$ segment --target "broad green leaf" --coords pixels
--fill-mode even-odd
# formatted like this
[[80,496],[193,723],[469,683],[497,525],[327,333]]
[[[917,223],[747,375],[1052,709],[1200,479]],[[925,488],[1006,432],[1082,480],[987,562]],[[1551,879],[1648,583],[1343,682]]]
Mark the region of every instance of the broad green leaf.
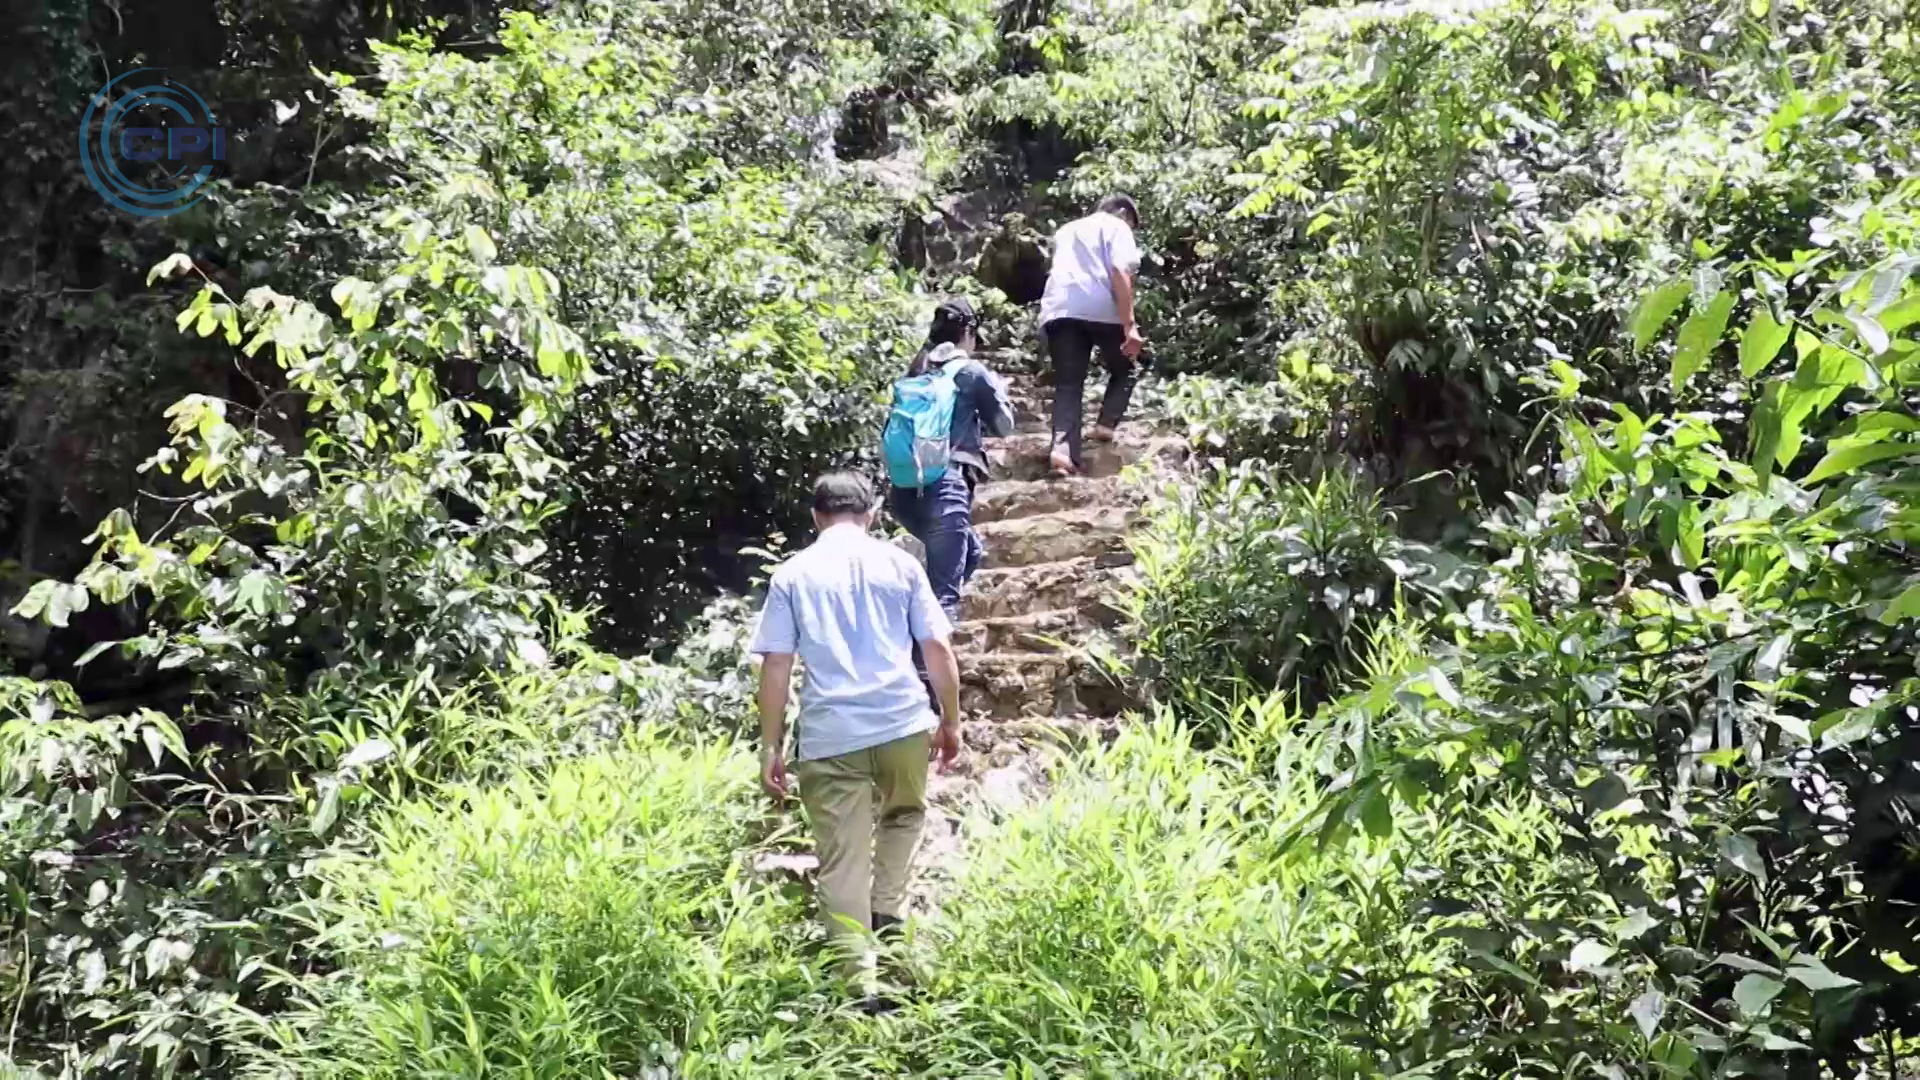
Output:
[[1741,338],[1739,353],[1741,373],[1745,378],[1752,378],[1767,366],[1791,337],[1792,325],[1776,322],[1770,309],[1763,303],[1758,306]]
[[155,767],[158,768],[164,760],[167,747],[167,741],[164,733],[156,727],[149,726],[142,729],[140,733],[142,741],[152,758]]
[[151,286],[159,279],[170,278],[177,274],[187,272],[193,268],[193,259],[185,253],[176,252],[155,265],[149,272],[146,279],[146,285]]
[[1887,351],[1891,343],[1890,335],[1882,325],[1869,315],[1849,313],[1845,317],[1871,355],[1877,356]]
[[1740,979],[1733,992],[1733,1000],[1743,1014],[1751,1017],[1761,1015],[1776,996],[1785,988],[1783,983],[1769,976],[1756,973],[1749,973]]
[[1378,788],[1368,794],[1361,804],[1360,811],[1363,826],[1369,835],[1384,839],[1392,836],[1394,828],[1394,820],[1389,793],[1385,788]]
[[492,239],[485,230],[476,225],[467,225],[464,236],[467,248],[477,262],[483,266],[491,265],[497,257],[497,249]]
[[1690,570],[1698,569],[1704,557],[1705,543],[1705,530],[1699,504],[1689,500],[1683,506],[1678,516],[1676,541],[1681,555],[1681,563]]
[[1629,1008],[1629,1014],[1635,1021],[1646,1039],[1651,1040],[1658,1029],[1666,1009],[1666,996],[1657,988],[1650,988],[1632,1002]]
[[1879,709],[1870,707],[1858,707],[1841,710],[1823,717],[1813,725],[1812,733],[1820,742],[1823,748],[1832,749],[1849,745],[1871,735],[1879,725],[1883,715]]
[[264,616],[270,613],[273,607],[269,592],[271,578],[265,571],[253,570],[243,575],[238,584],[235,596],[234,605],[258,616]]
[[115,640],[99,641],[89,647],[75,662],[75,667],[83,667],[88,664],[109,649],[122,643]]
[[325,785],[325,789],[311,820],[311,830],[317,837],[325,838],[338,818],[340,795],[340,784],[330,782]]
[[1644,295],[1630,318],[1630,329],[1635,349],[1644,350],[1671,318],[1691,292],[1691,283],[1683,279],[1669,282]]
[[1897,334],[1911,325],[1920,321],[1920,295],[1911,295],[1885,311],[1875,313],[1876,320],[1891,334]]
[[1622,940],[1634,940],[1660,925],[1656,918],[1644,910],[1635,910],[1633,913],[1615,922],[1610,930],[1615,937]]
[[37,583],[14,609],[14,613],[24,618],[40,618],[53,627],[66,628],[69,624],[71,614],[84,611],[89,607],[89,595],[87,590],[77,585],[47,579]]
[[1667,1032],[1656,1039],[1649,1051],[1649,1057],[1663,1068],[1663,1075],[1670,1077],[1685,1077],[1693,1075],[1699,1055],[1689,1038],[1679,1033]]
[[1880,617],[1882,624],[1893,625],[1906,619],[1920,616],[1920,581],[1907,586]]
[[1787,970],[1787,976],[1813,991],[1836,989],[1858,985],[1857,981],[1833,972],[1817,957],[1804,955],[1794,959]]
[[1672,365],[1672,389],[1676,394],[1699,368],[1703,366],[1711,350],[1720,344],[1734,303],[1734,293],[1722,290],[1714,296],[1704,309],[1697,311],[1684,322],[1678,334]]
[[1893,260],[1875,275],[1871,287],[1869,301],[1863,312],[1865,316],[1877,318],[1881,313],[1893,307],[1902,297],[1905,284],[1914,269],[1915,262],[1912,258],[1902,257]]
[[1730,833],[1721,837],[1719,844],[1721,854],[1737,869],[1754,877],[1764,885],[1767,876],[1765,864],[1757,845],[1750,837],[1737,833]]
[[1740,970],[1778,976],[1783,974],[1779,968],[1734,953],[1721,953],[1715,958],[1714,963]]
[[1615,949],[1611,946],[1594,939],[1582,939],[1571,951],[1567,964],[1568,970],[1576,972],[1593,971],[1603,967],[1614,954]]
[[1872,443],[1847,445],[1828,452],[1801,482],[1807,485],[1818,484],[1828,479],[1851,472],[1867,464],[1920,451],[1920,447],[1906,443]]
[[46,579],[34,584],[11,610],[11,614],[22,619],[33,620],[41,617],[58,582],[52,579]]
[[1616,773],[1608,772],[1581,790],[1581,794],[1590,812],[1602,813],[1619,805],[1629,796],[1630,788]]
[[1770,477],[1777,466],[1784,428],[1787,418],[1780,404],[1784,383],[1777,381],[1771,381],[1766,384],[1759,401],[1753,410],[1749,425],[1752,450],[1749,459],[1749,465],[1756,473],[1758,485],[1761,491],[1767,490]]

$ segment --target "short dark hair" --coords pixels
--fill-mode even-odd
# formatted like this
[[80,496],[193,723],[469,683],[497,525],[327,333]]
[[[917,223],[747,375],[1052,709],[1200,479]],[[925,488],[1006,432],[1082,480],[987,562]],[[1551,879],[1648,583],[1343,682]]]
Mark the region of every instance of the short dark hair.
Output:
[[1136,227],[1140,220],[1137,206],[1133,198],[1125,193],[1109,193],[1101,199],[1097,207],[1097,211],[1125,217]]
[[833,472],[821,476],[815,483],[812,498],[812,510],[824,517],[841,517],[865,514],[871,511],[875,504],[873,489],[864,477],[852,472]]

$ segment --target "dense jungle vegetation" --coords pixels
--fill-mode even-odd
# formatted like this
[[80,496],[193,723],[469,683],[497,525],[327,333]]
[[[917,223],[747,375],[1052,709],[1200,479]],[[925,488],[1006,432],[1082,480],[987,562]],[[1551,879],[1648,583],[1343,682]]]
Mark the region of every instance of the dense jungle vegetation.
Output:
[[[1920,1076],[1920,50],[1903,0],[1442,0],[1314,5],[1287,0],[827,0],[298,3],[288,0],[22,0],[0,34],[0,192],[0,600],[0,877],[9,919],[0,949],[1,1074],[39,1076],[1886,1078]],[[1063,766],[1045,800],[984,825],[941,920],[913,942],[927,993],[884,1022],[848,1014],[813,953],[804,895],[751,873],[743,855],[789,832],[756,794],[740,633],[764,559],[805,536],[799,496],[818,469],[870,459],[885,392],[943,290],[975,295],[996,345],[1031,350],[1037,244],[1113,189],[1140,200],[1154,395],[1201,453],[1136,536],[1127,651],[1153,702],[1116,740]],[[108,77],[146,64],[198,89],[234,133],[227,172],[188,213],[138,220],[101,202],[77,165],[76,118]]]

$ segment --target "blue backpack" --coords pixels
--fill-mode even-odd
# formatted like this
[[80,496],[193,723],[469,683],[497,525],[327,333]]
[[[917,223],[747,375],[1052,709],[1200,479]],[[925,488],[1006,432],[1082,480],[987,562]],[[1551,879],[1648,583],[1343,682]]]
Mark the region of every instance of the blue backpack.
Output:
[[951,459],[951,430],[957,393],[955,377],[969,359],[963,354],[929,369],[924,375],[904,377],[895,382],[892,406],[882,436],[882,454],[891,483],[896,487],[921,488],[943,478]]

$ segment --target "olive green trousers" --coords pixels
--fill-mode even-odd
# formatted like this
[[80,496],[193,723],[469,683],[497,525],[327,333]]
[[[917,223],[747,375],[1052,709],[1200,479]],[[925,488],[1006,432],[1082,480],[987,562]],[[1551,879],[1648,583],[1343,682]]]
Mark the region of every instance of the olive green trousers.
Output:
[[839,756],[795,763],[800,793],[814,835],[819,865],[817,879],[821,913],[831,936],[843,942],[868,937],[875,915],[902,916],[913,854],[923,826],[930,739],[924,732]]

